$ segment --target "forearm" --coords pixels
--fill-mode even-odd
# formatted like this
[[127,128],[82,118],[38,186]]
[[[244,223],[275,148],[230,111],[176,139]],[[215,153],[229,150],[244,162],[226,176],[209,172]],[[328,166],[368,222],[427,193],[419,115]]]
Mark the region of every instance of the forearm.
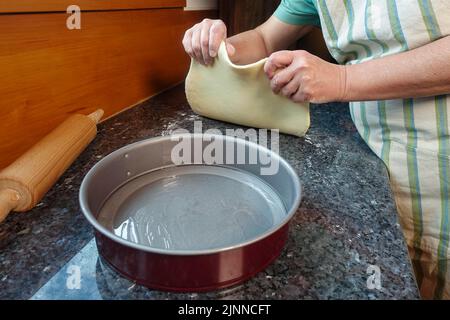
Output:
[[228,43],[230,43],[236,49],[235,54],[231,58],[232,62],[238,64],[247,64],[255,62],[264,58],[269,55],[268,50],[266,46],[264,38],[258,29],[253,29],[236,35],[227,39]]
[[291,25],[284,23],[274,16],[273,16],[266,21],[266,22],[254,29],[234,36],[229,38],[227,41],[234,46],[236,50],[234,55],[231,58],[234,63],[239,64],[246,64],[255,62],[268,56],[277,51],[286,49],[295,42],[311,31],[314,27],[307,25]]
[[432,96],[450,93],[450,37],[446,37],[432,43],[410,51],[354,65],[345,66],[346,80],[345,90],[342,101],[357,101],[380,100],[423,97]]

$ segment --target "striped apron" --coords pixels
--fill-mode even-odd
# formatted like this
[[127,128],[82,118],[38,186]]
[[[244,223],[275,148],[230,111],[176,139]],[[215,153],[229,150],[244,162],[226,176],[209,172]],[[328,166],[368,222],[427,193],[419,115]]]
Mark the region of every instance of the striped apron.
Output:
[[[350,104],[350,109],[353,120],[360,134],[370,147],[384,162],[388,168],[402,228],[406,239],[419,287],[423,298],[450,299],[450,258],[449,249],[450,227],[450,153],[449,120],[450,94],[430,98],[395,100],[371,102],[355,102]],[[389,55],[414,49],[450,34],[450,0],[316,0],[314,4],[320,16],[321,25],[327,45],[331,53],[338,62],[344,64],[354,64]]]

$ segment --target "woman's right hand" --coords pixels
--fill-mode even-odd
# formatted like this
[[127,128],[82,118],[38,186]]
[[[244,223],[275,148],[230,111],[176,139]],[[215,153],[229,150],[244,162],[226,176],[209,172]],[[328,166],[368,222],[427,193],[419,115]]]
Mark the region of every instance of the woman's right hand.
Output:
[[[227,39],[227,28],[223,21],[219,20],[204,19],[201,23],[196,24],[191,29],[187,30],[184,36],[183,43],[185,50],[190,56],[201,64],[208,65],[212,63],[218,52],[221,42]],[[227,43],[227,50],[229,55],[233,56],[235,52],[235,48],[231,44]]]

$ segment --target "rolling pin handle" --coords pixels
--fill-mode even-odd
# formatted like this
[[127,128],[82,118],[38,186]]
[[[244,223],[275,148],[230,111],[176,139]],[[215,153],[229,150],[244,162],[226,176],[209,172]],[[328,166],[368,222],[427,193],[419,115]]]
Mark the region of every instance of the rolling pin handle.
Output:
[[97,124],[99,123],[104,114],[104,110],[100,109],[97,110],[89,115],[87,116]]
[[19,193],[14,190],[10,189],[4,189],[0,190],[0,223],[7,217],[9,213],[15,209],[18,205],[20,201],[20,197]]

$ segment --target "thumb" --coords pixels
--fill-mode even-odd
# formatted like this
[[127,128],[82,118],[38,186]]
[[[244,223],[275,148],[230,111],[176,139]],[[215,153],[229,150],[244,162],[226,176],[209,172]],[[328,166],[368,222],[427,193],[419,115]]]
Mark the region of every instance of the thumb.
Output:
[[227,42],[226,41],[226,46],[228,55],[230,56],[234,56],[236,52],[236,51],[235,47],[231,44]]
[[271,80],[275,74],[279,69],[283,69],[287,67],[293,62],[294,56],[293,56],[291,51],[280,51],[272,54],[267,60],[264,66],[264,70],[267,75]]

